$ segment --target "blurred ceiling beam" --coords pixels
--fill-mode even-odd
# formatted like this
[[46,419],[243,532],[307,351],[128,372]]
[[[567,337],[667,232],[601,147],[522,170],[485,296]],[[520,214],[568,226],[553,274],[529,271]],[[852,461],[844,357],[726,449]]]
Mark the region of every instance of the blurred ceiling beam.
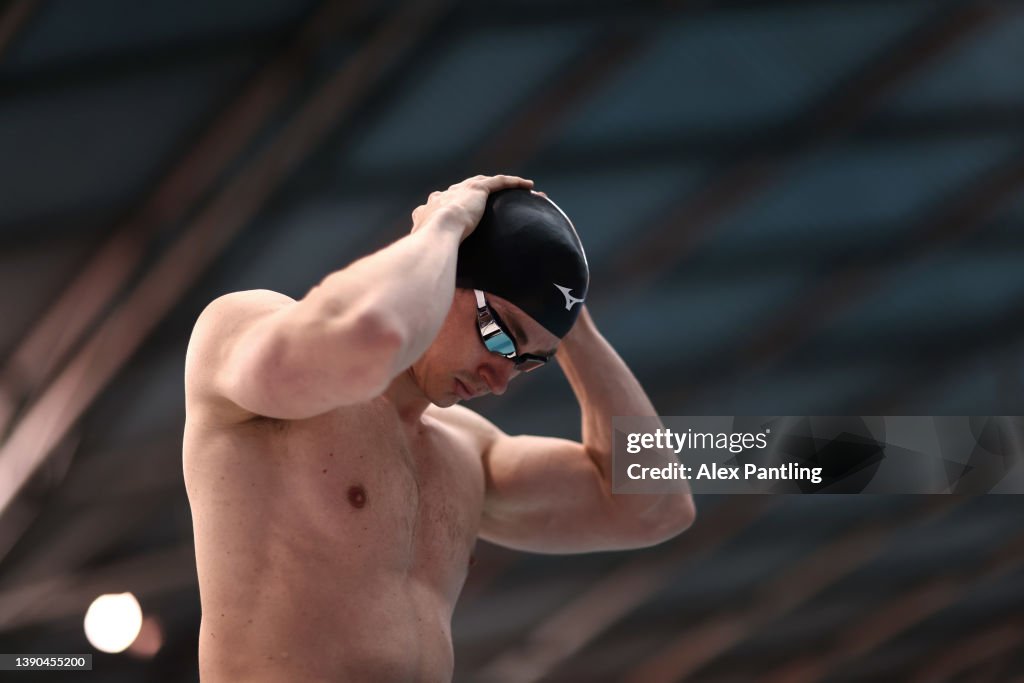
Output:
[[89,235],[101,234],[104,229],[116,220],[116,216],[125,214],[125,207],[107,204],[77,208],[73,210],[60,210],[27,219],[18,219],[8,222],[0,221],[0,252],[6,253],[19,252],[24,253],[34,250],[44,251],[55,243],[62,242],[68,244],[86,241]]
[[[621,26],[610,22],[556,73],[552,75],[515,111],[508,114],[497,128],[487,131],[476,143],[471,154],[440,166],[435,164],[417,169],[389,169],[386,180],[390,188],[402,188],[400,205],[410,196],[421,197],[438,187],[446,186],[454,179],[485,173],[515,173],[547,143],[561,122],[567,117],[618,68],[622,67],[645,46],[656,29],[653,23],[646,28],[633,25]],[[368,235],[366,243],[354,247],[354,252],[361,253],[379,248],[383,240],[392,240],[408,231],[408,213],[404,211],[394,218],[394,228],[385,235]],[[370,176],[361,178],[357,175],[352,180],[351,188],[358,192],[364,188],[374,188],[382,178]],[[662,14],[668,8],[687,4],[687,0],[659,0],[655,5]],[[469,30],[473,30],[473,21],[467,21]],[[544,17],[546,12],[540,11],[535,16]]]
[[[490,151],[452,165],[440,174],[435,160],[397,165],[384,170],[351,169],[341,194],[359,196],[371,195],[401,201],[444,179],[485,167],[492,169],[520,166],[526,161],[546,171],[542,182],[562,174],[569,176],[601,171],[643,169],[653,166],[676,167],[680,164],[719,165],[741,156],[770,154],[773,150],[792,148],[807,135],[788,126],[771,126],[764,128],[689,130],[647,139],[608,139],[592,143],[547,145],[558,127],[601,82],[592,71],[606,56],[592,54],[596,48],[588,47],[585,56],[578,57],[563,74],[530,101],[507,128],[489,133],[477,147],[487,146]],[[1006,106],[965,111],[955,110],[919,114],[893,115],[874,119],[851,131],[846,139],[852,146],[866,144],[892,147],[907,144],[1005,136],[1009,142],[1024,136],[1024,108]],[[574,100],[557,100],[568,90],[575,90]],[[538,127],[530,131],[519,119],[534,121]],[[623,48],[616,58],[626,60],[631,53]],[[517,148],[520,134],[526,145]],[[608,63],[610,69],[622,64]]]
[[[517,173],[545,147],[563,122],[618,69],[626,65],[646,47],[662,25],[661,21],[616,21],[614,13],[605,18],[604,25],[596,33],[559,72],[552,75],[515,111],[508,114],[499,128],[487,132],[477,143],[472,154],[439,168],[435,166],[403,175],[402,169],[395,170],[396,178],[389,173],[388,182],[400,181],[404,176],[414,194],[426,192],[455,178],[480,173]],[[707,3],[703,0],[657,0],[644,4],[636,3],[633,9],[648,17],[663,18],[667,12],[700,8]],[[403,216],[398,230],[407,231],[407,219]],[[534,15],[547,22],[546,9]]]
[[64,524],[53,539],[53,544],[34,548],[34,552],[5,573],[0,589],[0,633],[10,629],[26,615],[38,614],[45,609],[53,594],[76,584],[76,577],[86,559],[108,550],[126,534],[144,527],[158,513],[164,511],[159,500],[137,502],[129,515],[121,505],[96,506],[70,519],[64,518]]
[[701,189],[667,212],[664,219],[644,236],[638,247],[625,252],[604,276],[612,281],[628,280],[648,283],[688,258],[694,249],[724,217],[784,179],[789,168],[812,153],[841,139],[863,123],[887,97],[966,38],[1004,18],[1019,8],[1004,3],[986,2],[959,3],[952,8],[945,2],[931,18],[897,41],[892,48],[873,60],[794,120],[790,126],[795,142],[787,149],[764,154],[757,150],[714,177]]
[[1024,186],[1024,151],[1020,151],[1004,163],[982,173],[964,186],[960,192],[944,199],[931,210],[924,212],[924,218],[911,230],[883,249],[889,254],[878,267],[861,263],[833,269],[817,283],[808,287],[809,294],[771,315],[771,325],[763,325],[744,348],[740,362],[761,368],[792,350],[836,315],[875,290],[882,280],[908,263],[932,255],[937,248],[948,246],[982,228],[995,213],[1017,199]]
[[902,592],[887,603],[870,606],[870,611],[862,618],[833,636],[833,648],[804,655],[770,672],[763,672],[762,680],[768,683],[810,683],[832,679],[840,666],[856,658],[864,658],[893,639],[964,598],[970,590],[983,583],[1001,578],[1024,567],[1024,534],[1018,534],[996,549],[976,567],[968,571],[932,578]]
[[[40,514],[31,516],[34,539],[32,552],[7,559],[0,573],[0,594],[21,596],[23,610],[34,610],[34,601],[46,599],[47,592],[15,591],[14,587],[27,583],[31,586],[51,580],[109,551],[131,534],[147,527],[157,517],[166,517],[169,508],[179,509],[184,506],[184,488],[180,457],[181,447],[180,429],[168,434],[153,434],[116,448],[93,454],[81,460],[56,493],[47,497],[47,505]],[[6,605],[0,605],[0,615],[14,608],[11,596]],[[0,557],[10,546],[0,541]],[[16,538],[26,525],[20,525],[13,530]],[[133,514],[123,514],[128,507]]]
[[459,611],[472,609],[476,600],[492,586],[513,566],[524,557],[523,553],[490,543],[479,539],[472,554],[471,566],[457,604]]
[[0,437],[5,436],[16,413],[24,403],[39,392],[46,381],[74,347],[81,343],[91,326],[125,287],[142,263],[150,246],[176,228],[235,159],[243,152],[282,104],[318,46],[333,35],[323,27],[337,25],[333,3],[327,2],[298,33],[293,43],[246,85],[232,103],[212,122],[175,166],[161,179],[148,197],[114,230],[113,234],[34,326],[10,355],[0,373]]
[[623,28],[615,26],[601,31],[562,72],[553,78],[520,109],[505,128],[496,134],[490,135],[478,146],[476,154],[463,165],[467,169],[519,169],[546,145],[562,123],[569,117],[586,98],[606,82],[611,73],[629,63],[649,41],[656,26],[641,31],[631,27]]
[[946,197],[930,210],[923,212],[925,218],[886,248],[888,256],[876,265],[856,260],[836,266],[816,282],[806,286],[807,295],[783,306],[765,318],[759,318],[756,325],[746,333],[736,335],[743,345],[732,349],[717,362],[706,363],[701,372],[684,387],[671,389],[660,397],[664,401],[698,403],[708,394],[745,373],[762,371],[779,362],[831,320],[870,294],[902,266],[934,254],[936,250],[954,244],[986,226],[995,213],[1017,199],[1024,185],[1024,151],[1013,155],[1005,162],[980,174],[958,192]]
[[[928,366],[928,373],[953,368],[969,357],[976,358],[977,354],[995,348],[1005,347],[1021,340],[1024,335],[1024,311],[1017,305],[1012,311],[986,321],[971,321],[971,327],[925,328],[923,332],[934,331],[935,338],[916,340],[900,337],[898,332],[890,338],[882,335],[866,339],[861,343],[850,341],[817,345],[793,363],[800,369],[830,369],[861,361],[890,362],[904,366],[908,362]],[[886,413],[855,413],[851,414],[890,414]]]
[[124,501],[116,498],[98,501],[87,507],[72,512],[61,506],[44,510],[33,525],[33,533],[39,535],[30,550],[5,560],[0,589],[28,579],[41,578],[82,566],[113,547],[127,535],[146,526],[156,514],[169,512],[167,497],[158,496],[139,497],[131,505],[131,514],[125,514]]
[[520,683],[539,680],[550,673],[561,663],[661,590],[688,565],[706,558],[757,520],[777,502],[773,498],[757,496],[739,496],[721,503],[699,519],[692,529],[664,546],[659,552],[627,561],[592,584],[578,597],[553,612],[519,642],[497,656],[480,670],[474,678],[495,683]]
[[993,659],[980,664],[968,672],[971,675],[965,679],[965,683],[1004,683],[1011,672],[1020,670],[1019,666],[1013,668],[1014,653],[1000,653]]
[[916,670],[900,677],[906,683],[930,683],[941,680],[953,680],[960,674],[987,663],[1001,655],[1024,650],[1024,620],[1015,615],[977,633],[964,634],[963,638],[946,643],[932,651]]
[[170,431],[158,431],[102,451],[91,453],[66,479],[59,494],[50,505],[68,515],[99,504],[126,504],[133,500],[164,496],[175,497],[184,493],[181,455],[182,436],[180,428]]
[[[78,345],[78,351],[35,402],[25,410],[0,449],[0,511],[4,510],[67,429],[75,422],[171,308],[259,210],[266,199],[381,77],[415,46],[448,8],[449,1],[417,2],[409,1],[380,24],[363,45],[307,99],[277,137],[217,192],[90,337]],[[23,347],[23,353],[13,360],[11,375],[19,378],[17,396],[25,396],[26,373],[37,378],[36,363],[26,361],[24,354],[39,356],[38,362],[53,367],[57,354],[50,353],[38,337],[48,332],[55,343],[64,338],[71,319],[90,321],[141,264],[148,243],[127,232],[120,232],[97,259],[74,291],[90,291],[87,300],[74,307],[76,297],[69,294],[50,311],[46,321]],[[166,213],[175,209],[176,186],[167,182],[148,204],[158,223],[164,224]],[[275,78],[268,94],[272,96],[290,84]],[[83,316],[70,315],[92,304]],[[80,334],[87,325],[81,323],[75,327]],[[210,144],[224,144],[215,135]]]
[[38,0],[12,0],[0,13],[0,61],[4,57],[6,52],[15,41],[20,33],[36,10],[39,4]]
[[[762,369],[779,360],[840,311],[869,293],[892,268],[866,267],[859,263],[833,269],[817,286],[808,287],[809,295],[772,314],[769,323],[761,322],[746,338],[743,347],[728,355],[732,375],[708,364],[702,377],[682,390],[670,391],[666,401],[699,401],[700,395],[745,371]],[[894,87],[963,38],[1011,12],[1020,12],[1021,6],[1006,3],[986,2],[963,6],[920,29],[888,58],[882,58],[865,70],[852,97],[841,94],[833,101],[829,98],[808,117],[805,126],[818,119],[825,122],[799,151],[813,150],[856,125]],[[1004,164],[981,174],[955,198],[942,201],[910,235],[889,251],[905,256],[899,263],[925,255],[928,250],[961,238],[983,225],[1001,206],[1013,200],[1024,183],[1024,168],[1017,155]],[[675,247],[692,246],[690,238],[751,197],[770,186],[774,174],[779,174],[791,158],[753,159],[736,167],[738,183],[711,184],[713,188],[725,187],[725,192],[712,191],[699,194],[696,203],[686,202],[687,209],[696,211],[696,221],[686,221],[686,213],[676,213],[684,225],[683,242],[675,241]],[[844,101],[854,113],[841,113]],[[820,112],[836,112],[828,116]],[[699,209],[702,202],[711,202]]]
[[[901,413],[906,409],[935,397],[938,392],[979,361],[979,357],[985,354],[999,357],[1010,356],[1016,359],[1021,344],[1024,339],[1024,301],[1019,301],[1006,312],[982,326],[973,326],[966,343],[964,338],[954,339],[944,351],[934,354],[927,352],[907,368],[892,377],[882,391],[873,390],[847,399],[846,404],[853,413],[888,415]],[[1003,410],[999,414],[1016,415],[1024,414],[1024,405],[1020,396],[997,402]],[[998,376],[1001,370],[993,367],[992,372]]]
[[[803,144],[807,133],[790,125],[770,125],[765,127],[726,128],[695,130],[689,129],[670,134],[646,138],[610,139],[592,143],[559,144],[542,152],[536,162],[550,175],[581,173],[594,169],[639,168],[685,164],[702,165],[718,165],[749,156],[772,156]],[[1017,140],[1024,132],[1024,109],[1013,106],[907,114],[894,114],[876,117],[851,130],[845,139],[851,148],[867,144],[894,147],[908,143],[947,141],[951,139],[989,138],[995,135],[1005,135],[1008,140]],[[415,169],[404,172],[412,176]]]
[[74,429],[54,450],[46,464],[32,479],[23,491],[11,504],[0,522],[0,584],[8,572],[9,564],[2,562],[29,527],[37,523],[52,490],[58,483],[62,483],[79,445],[80,438]]
[[132,591],[143,603],[146,599],[185,589],[192,589],[197,584],[194,548],[190,540],[179,546],[121,560],[98,569],[93,569],[78,573],[68,573],[27,582],[0,590],[0,633],[53,621],[83,616],[92,600],[104,593]]
[[922,504],[908,511],[899,511],[880,521],[855,524],[853,528],[814,549],[808,556],[794,559],[790,566],[771,578],[767,577],[755,596],[740,606],[685,629],[673,636],[669,642],[648,658],[635,666],[623,679],[623,683],[668,683],[689,678],[737,645],[876,559],[893,540],[894,536],[912,525],[924,525],[937,516],[949,513],[963,502],[963,498],[929,495]]
[[[200,67],[213,61],[224,60],[234,57],[273,55],[281,49],[282,35],[280,26],[269,30],[231,34],[206,35],[175,43],[136,46],[130,51],[80,56],[71,60],[36,66],[32,65],[0,75],[0,99],[8,100],[70,88],[87,88],[106,85],[122,79],[145,78],[155,73],[186,67]],[[290,30],[287,37],[293,37],[295,32]]]
[[1004,410],[1003,414],[1016,415],[1024,415],[1024,358],[1019,349],[1009,350],[1005,349],[991,360],[991,366],[996,379],[997,404]]
[[[562,3],[556,0],[537,5],[538,11],[494,12],[491,5],[473,4],[465,8],[462,20],[474,30],[485,30],[494,27],[498,21],[501,27],[524,28],[535,28],[564,25],[579,25],[591,20],[607,21],[633,25],[642,28],[650,25],[659,28],[675,17],[665,14],[666,8],[671,9],[686,5],[687,14],[694,10],[713,15],[726,15],[751,11],[767,14],[795,9],[817,8],[821,5],[819,0],[722,0],[684,0],[666,5],[663,0],[640,0],[624,4],[621,0],[592,0],[584,4],[571,0]],[[830,0],[829,6],[846,6],[854,10],[873,5],[890,6],[893,0]]]

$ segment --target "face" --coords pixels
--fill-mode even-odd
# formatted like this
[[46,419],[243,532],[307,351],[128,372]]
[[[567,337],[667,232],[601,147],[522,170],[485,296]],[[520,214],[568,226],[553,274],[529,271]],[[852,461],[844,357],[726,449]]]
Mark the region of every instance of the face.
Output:
[[[511,380],[522,373],[515,369],[513,361],[486,349],[478,331],[476,316],[476,300],[472,290],[456,289],[454,300],[440,331],[428,350],[411,367],[412,376],[433,404],[443,407],[488,393],[502,395]],[[559,340],[516,306],[497,296],[486,294],[487,303],[505,323],[514,340],[518,352],[549,356],[556,350]]]

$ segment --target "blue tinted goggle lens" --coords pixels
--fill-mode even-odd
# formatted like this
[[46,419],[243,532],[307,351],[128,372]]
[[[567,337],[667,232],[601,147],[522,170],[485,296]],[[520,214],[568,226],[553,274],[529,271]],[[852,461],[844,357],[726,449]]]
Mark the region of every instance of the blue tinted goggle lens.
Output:
[[503,355],[507,357],[512,357],[517,353],[513,342],[502,330],[488,338],[484,342],[486,347],[489,351]]

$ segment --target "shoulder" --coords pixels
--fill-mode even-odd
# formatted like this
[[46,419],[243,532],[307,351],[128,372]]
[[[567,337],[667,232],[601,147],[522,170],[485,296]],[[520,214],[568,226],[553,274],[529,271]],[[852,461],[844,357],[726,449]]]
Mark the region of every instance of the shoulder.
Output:
[[216,363],[238,338],[244,332],[254,324],[295,302],[290,297],[270,290],[249,290],[229,293],[219,297],[208,304],[197,318],[190,337],[186,360],[186,367]]
[[199,315],[192,330],[186,361],[187,366],[199,364],[203,365],[220,360],[218,351],[223,351],[230,347],[242,332],[255,323],[295,302],[289,296],[268,290],[250,290],[229,293],[221,296],[209,303]]
[[231,404],[215,391],[218,375],[222,372],[243,334],[257,322],[295,302],[290,297],[270,290],[250,290],[229,293],[216,298],[205,307],[196,320],[190,336],[185,359],[185,385],[186,405],[191,413],[203,412],[227,413],[228,422],[235,422],[252,417],[251,413]]
[[256,322],[294,302],[290,297],[270,290],[250,290],[229,293],[219,297],[208,304],[200,314],[193,327],[186,356],[186,370],[217,363],[243,331]]
[[260,289],[233,292],[220,296],[209,303],[200,314],[193,331],[193,336],[210,329],[220,327],[227,323],[236,323],[241,320],[275,311],[295,302],[291,297],[271,290]]
[[481,454],[486,453],[499,440],[507,436],[489,420],[471,409],[458,405],[442,408],[433,405],[427,408],[427,414],[462,437],[470,440],[477,451]]

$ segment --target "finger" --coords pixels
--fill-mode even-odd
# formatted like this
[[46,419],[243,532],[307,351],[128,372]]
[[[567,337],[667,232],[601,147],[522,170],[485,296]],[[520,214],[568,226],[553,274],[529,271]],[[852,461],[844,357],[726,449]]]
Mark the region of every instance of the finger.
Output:
[[472,176],[450,186],[448,190],[454,189],[457,187],[466,186],[478,182],[486,181],[490,179],[490,177],[485,175],[477,174],[479,175]]
[[480,182],[486,178],[486,176],[473,176],[475,177],[470,177],[453,184],[448,187],[448,191],[452,191],[466,187],[471,186],[472,184]]
[[533,181],[518,176],[504,175],[497,175],[490,178],[486,181],[489,189],[518,187],[529,188],[533,188]]
[[532,187],[534,183],[532,180],[513,175],[498,175],[494,177],[501,180],[504,183],[513,185],[528,186]]

